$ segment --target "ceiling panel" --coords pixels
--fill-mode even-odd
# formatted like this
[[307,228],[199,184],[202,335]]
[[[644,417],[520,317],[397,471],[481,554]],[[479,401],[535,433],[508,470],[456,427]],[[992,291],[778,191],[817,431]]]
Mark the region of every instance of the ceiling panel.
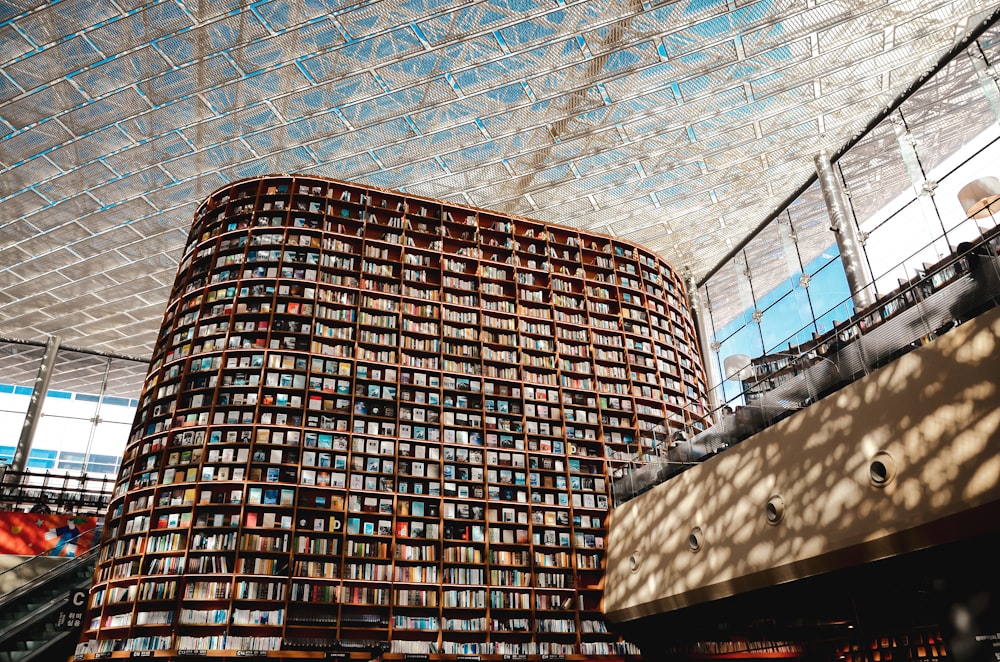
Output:
[[[0,272],[0,334],[38,339],[56,332],[68,343],[136,355],[148,355],[194,206],[212,190],[242,176],[298,171],[350,179],[615,233],[654,248],[677,267],[702,276],[812,174],[817,149],[837,150],[949,50],[994,3],[974,0],[887,0],[880,2],[761,0],[757,2],[598,0],[500,2],[444,0],[273,0],[262,2],[63,0],[49,4],[0,2]],[[878,193],[863,170],[850,172],[859,200],[876,205]],[[962,142],[955,128],[926,132],[948,146]],[[932,93],[913,111],[933,119]],[[975,124],[990,120],[981,104],[953,104],[975,108]],[[976,89],[957,84],[946,92],[963,99]],[[987,38],[983,47],[993,62],[998,40]],[[883,164],[874,151],[863,166],[877,170]]]

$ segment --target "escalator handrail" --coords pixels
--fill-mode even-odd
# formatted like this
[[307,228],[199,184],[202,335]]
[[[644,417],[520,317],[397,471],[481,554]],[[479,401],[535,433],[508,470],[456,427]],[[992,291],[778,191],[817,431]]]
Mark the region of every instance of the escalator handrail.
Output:
[[[46,557],[51,558],[56,558],[50,556],[52,550],[44,550],[11,567],[0,570],[0,577],[9,572],[14,571],[36,561],[37,559]],[[75,543],[83,536],[92,531],[95,533],[95,538],[94,543],[91,547],[91,549],[97,548],[97,537],[99,533],[99,527],[96,529],[89,529],[85,531],[80,531],[69,540],[68,543]],[[0,596],[0,600],[2,600],[5,594]]]
[[[67,594],[59,594],[24,615],[0,630],[0,645],[7,641],[10,637],[35,624],[42,622],[41,619],[66,606]],[[70,590],[78,590],[88,588],[92,582],[88,579],[69,587]]]
[[[7,593],[0,596],[0,610],[21,597],[30,593],[37,588],[48,581],[71,573],[81,566],[91,562],[99,547],[94,545],[79,555],[72,558],[68,562],[48,569],[36,575],[29,581]],[[8,572],[23,568],[41,558],[58,558],[49,556],[49,550],[38,554],[0,573],[0,577]],[[79,533],[71,540],[74,541],[89,531]]]

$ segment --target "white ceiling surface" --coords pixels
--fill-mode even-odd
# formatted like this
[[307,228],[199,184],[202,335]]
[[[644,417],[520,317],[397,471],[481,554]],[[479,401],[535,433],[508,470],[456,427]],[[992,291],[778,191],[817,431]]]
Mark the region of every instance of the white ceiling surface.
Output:
[[0,336],[37,339],[53,333],[74,346],[145,356],[150,353],[194,208],[209,192],[239,178],[269,173],[315,173],[609,233],[649,246],[678,267],[702,276],[810,176],[818,148],[838,149],[971,30],[996,3],[970,0],[679,0],[361,1],[311,0],[213,1],[64,0],[42,5],[20,0],[0,0],[0,255]]

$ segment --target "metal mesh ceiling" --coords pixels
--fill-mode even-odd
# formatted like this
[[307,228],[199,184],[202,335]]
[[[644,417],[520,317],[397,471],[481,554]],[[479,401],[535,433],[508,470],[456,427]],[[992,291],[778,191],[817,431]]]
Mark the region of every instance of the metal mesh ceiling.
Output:
[[[51,374],[49,390],[96,395],[100,393],[115,398],[134,399],[140,391],[148,366],[144,363],[118,358],[109,358],[63,348],[59,352]],[[31,389],[33,387],[46,347],[4,341],[0,339],[0,384]]]
[[678,267],[703,275],[811,174],[817,149],[837,149],[968,33],[996,3],[972,0],[794,0],[645,0],[467,1],[427,0],[190,1],[66,0],[44,4],[14,0],[0,3],[0,273],[0,333],[34,339],[53,333],[78,346],[148,356],[194,207],[207,193],[235,179],[272,172],[317,173],[605,232],[648,245]]

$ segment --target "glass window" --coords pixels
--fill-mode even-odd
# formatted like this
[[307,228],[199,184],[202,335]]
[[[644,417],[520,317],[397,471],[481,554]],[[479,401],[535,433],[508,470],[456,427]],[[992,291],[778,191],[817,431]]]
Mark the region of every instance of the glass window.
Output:
[[[1000,93],[989,67],[1000,65],[1000,41],[979,40],[987,59],[983,67],[963,53],[905,101],[897,111],[876,126],[839,158],[834,166],[847,191],[853,217],[861,232],[878,295],[883,297],[923,272],[925,266],[948,259],[961,242],[979,239],[985,231],[995,228],[1000,218],[968,219],[956,196],[963,186],[979,177],[1000,177]],[[754,359],[767,353],[778,354],[812,339],[813,333],[824,334],[855,313],[838,246],[818,181],[804,191],[728,263],[703,284],[710,341],[716,350],[708,358],[723,376],[726,359],[740,354]],[[728,397],[739,391],[739,383],[726,379],[722,388]]]
[[92,474],[94,473],[103,474],[116,475],[120,467],[116,464],[89,463],[87,467],[87,471]]
[[95,427],[90,458],[88,462],[88,471],[97,471],[93,466],[94,462],[104,462],[107,460],[101,458],[111,458],[116,463],[123,453],[125,443],[130,431],[131,423],[119,423],[103,420]]
[[935,201],[941,213],[949,243],[954,248],[964,241],[974,241],[982,237],[982,232],[995,226],[1000,219],[1000,215],[981,219],[968,219],[958,199],[958,192],[970,182],[983,177],[1000,177],[1000,125],[994,124],[975,137],[952,159],[947,160],[930,175],[939,181],[935,194]]
[[33,447],[29,454],[26,466],[31,469],[39,469],[43,470],[55,468],[56,464],[55,459],[58,452],[57,450],[42,449]]
[[106,400],[101,404],[100,415],[101,420],[116,423],[123,423],[130,426],[134,419],[136,411],[136,404],[127,405],[111,404]]
[[888,118],[882,122],[837,161],[836,165],[843,177],[855,218],[862,230],[868,229],[913,200],[916,194],[901,154],[895,128]]
[[809,295],[816,318],[816,330],[821,334],[834,329],[834,322],[843,321],[851,317],[854,312],[853,301],[850,297],[850,292],[840,257],[837,255],[824,261],[825,256],[818,257],[814,264],[821,265],[811,276],[809,288]]
[[818,182],[814,182],[801,196],[791,203],[786,211],[793,231],[801,265],[808,265],[821,255],[830,251],[830,247],[836,245],[836,238],[830,230],[830,220],[828,211]]
[[[942,167],[946,173],[954,168],[955,159],[964,160],[970,156],[967,149],[978,144],[982,146],[980,135],[996,127],[996,118],[984,93],[982,85],[969,57],[960,55],[947,64],[931,81],[914,92],[900,107],[900,114],[904,117],[922,168],[929,180],[936,181],[941,177]],[[994,170],[982,174],[996,174]],[[946,207],[940,206],[943,213]],[[942,112],[943,106],[948,112]]]
[[[7,406],[0,405],[0,442],[11,446],[12,449],[15,448],[19,440],[25,417],[24,409],[16,410],[11,411]],[[6,400],[1,395],[0,401]]]
[[[55,453],[65,449],[78,449],[84,452],[90,437],[92,425],[89,419],[75,416],[57,415],[52,414],[54,402],[46,399],[43,408],[43,414],[38,423],[35,434],[32,450],[45,449]],[[63,405],[64,401],[56,401]]]
[[867,252],[878,294],[884,295],[897,289],[899,285],[899,280],[908,280],[918,275],[924,264],[933,264],[941,258],[940,251],[935,242],[941,235],[934,236],[924,221],[923,211],[917,201],[913,200],[896,214],[886,220],[870,232],[866,244]]
[[797,287],[767,308],[761,318],[760,328],[766,353],[786,348],[789,344],[796,346],[811,339],[815,329],[808,294],[804,288]]
[[710,311],[712,322],[712,330],[721,342],[722,329],[734,324],[734,328],[752,321],[752,314],[754,302],[748,276],[745,272],[745,262],[737,266],[736,261],[731,261],[716,272],[705,286],[705,301]]
[[[722,343],[719,352],[720,360],[724,366],[727,358],[743,355],[752,359],[763,355],[763,348],[759,326],[752,322],[747,325],[741,326]],[[732,379],[723,382],[723,390],[725,402],[739,401],[742,394],[742,387],[739,381]]]

